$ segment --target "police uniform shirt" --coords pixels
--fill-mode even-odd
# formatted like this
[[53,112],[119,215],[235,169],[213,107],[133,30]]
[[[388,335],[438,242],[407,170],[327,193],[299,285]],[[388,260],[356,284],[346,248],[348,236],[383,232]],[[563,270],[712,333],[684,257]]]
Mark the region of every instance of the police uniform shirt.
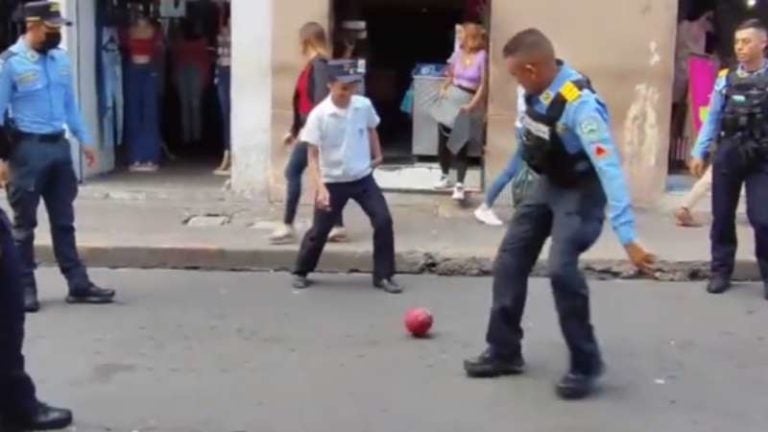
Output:
[[322,178],[325,183],[340,183],[357,181],[372,173],[369,129],[374,129],[379,125],[380,119],[369,99],[363,96],[353,95],[348,108],[344,109],[337,107],[329,96],[312,110],[300,135],[299,140],[319,148],[320,168]]
[[575,154],[582,151],[587,154],[596,172],[606,196],[608,204],[608,214],[612,227],[623,246],[636,241],[636,225],[628,186],[622,169],[621,162],[610,128],[610,119],[606,105],[595,93],[588,89],[580,90],[570,83],[584,78],[580,73],[568,65],[563,63],[556,78],[549,88],[534,100],[533,108],[543,114],[558,92],[563,94],[568,102],[556,128],[568,153]]
[[47,55],[43,55],[29,48],[23,36],[0,58],[0,125],[4,125],[5,119],[4,113],[9,109],[16,128],[23,132],[33,134],[50,134],[61,133],[66,126],[70,131],[83,145],[90,146],[92,142],[77,105],[73,82],[72,66],[67,53],[61,49],[53,49]]
[[[711,95],[709,110],[705,120],[702,126],[691,154],[692,157],[698,159],[704,159],[718,136],[721,128],[726,99],[727,77],[730,71],[729,69],[723,69],[719,74],[714,86],[714,89]],[[761,68],[750,74],[761,74],[768,72],[768,61],[765,60]],[[740,64],[737,69],[738,74],[749,74]]]

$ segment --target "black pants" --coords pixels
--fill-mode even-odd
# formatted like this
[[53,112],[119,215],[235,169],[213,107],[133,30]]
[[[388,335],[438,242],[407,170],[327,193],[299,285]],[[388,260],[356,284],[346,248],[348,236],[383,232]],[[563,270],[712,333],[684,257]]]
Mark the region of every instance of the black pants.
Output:
[[465,180],[468,167],[468,155],[469,143],[465,144],[458,153],[454,155],[448,147],[447,144],[451,133],[451,129],[439,123],[438,128],[438,157],[440,166],[443,175],[448,176],[452,163],[457,168],[457,182],[463,184]]
[[713,221],[710,234],[712,259],[711,270],[714,277],[730,278],[733,272],[737,243],[735,217],[742,186],[746,182],[747,214],[755,233],[755,251],[763,280],[768,282],[768,159],[759,158],[747,165],[738,150],[738,145],[722,144],[716,151],[713,162],[713,178],[712,207]]
[[67,140],[63,138],[57,142],[42,142],[32,138],[21,140],[10,159],[11,177],[8,186],[8,198],[14,214],[13,232],[21,259],[21,273],[22,283],[25,289],[36,291],[34,244],[35,230],[37,226],[37,211],[42,198],[48,213],[55,257],[72,293],[89,289],[91,285],[87,272],[81,261],[76,246],[73,203],[78,193],[78,182],[73,169],[70,146]]
[[541,178],[518,208],[499,249],[494,269],[493,302],[487,334],[487,342],[494,353],[502,357],[512,357],[520,354],[523,335],[521,323],[527,296],[529,275],[547,238],[552,237],[548,266],[561,328],[571,354],[571,370],[589,373],[599,355],[599,349],[590,320],[589,289],[578,265],[579,256],[594,244],[602,231],[606,201],[602,188],[596,179],[590,180],[580,188],[565,189],[554,186],[545,178]]
[[360,180],[347,183],[332,183],[326,184],[330,194],[330,211],[315,209],[313,225],[304,238],[301,245],[294,273],[298,275],[307,275],[315,270],[327,240],[330,232],[347,203],[351,199],[357,202],[370,219],[374,232],[373,239],[374,279],[379,280],[392,278],[395,272],[394,240],[393,223],[384,195],[371,175]]
[[25,362],[22,350],[24,335],[25,314],[23,308],[21,276],[20,272],[21,264],[11,233],[11,225],[5,213],[0,208],[0,418],[5,414],[27,414],[32,412],[36,405],[35,387],[32,381],[25,371]]

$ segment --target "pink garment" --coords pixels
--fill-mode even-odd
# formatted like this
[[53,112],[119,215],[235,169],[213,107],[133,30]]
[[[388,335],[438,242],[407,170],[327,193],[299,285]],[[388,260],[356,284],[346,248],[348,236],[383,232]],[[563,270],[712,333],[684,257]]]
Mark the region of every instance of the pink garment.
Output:
[[453,73],[453,84],[468,89],[476,90],[480,87],[487,62],[487,53],[484,49],[475,54],[472,64],[468,65],[463,61],[464,53],[460,51],[456,51],[449,60],[450,65]]

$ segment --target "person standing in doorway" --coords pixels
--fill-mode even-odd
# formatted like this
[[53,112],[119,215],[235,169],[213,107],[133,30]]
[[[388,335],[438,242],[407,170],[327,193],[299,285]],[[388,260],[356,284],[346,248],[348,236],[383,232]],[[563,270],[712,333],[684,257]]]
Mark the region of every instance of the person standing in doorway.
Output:
[[154,62],[162,40],[156,27],[146,16],[139,16],[132,25],[129,32],[128,45],[129,60],[127,73],[126,118],[126,138],[129,155],[129,170],[133,172],[154,172],[158,171],[161,155],[161,143],[159,113],[158,86],[159,74]]
[[493,300],[486,336],[487,348],[482,354],[463,363],[468,377],[479,378],[519,374],[524,371],[521,322],[527,297],[528,279],[546,240],[551,237],[548,267],[562,332],[570,352],[570,368],[556,386],[557,395],[565,399],[579,399],[591,394],[604,369],[603,361],[590,318],[589,289],[579,266],[579,257],[593,245],[601,234],[607,204],[613,227],[633,264],[645,272],[652,272],[653,257],[638,244],[630,196],[616,146],[611,135],[606,105],[592,89],[588,79],[557,57],[551,41],[538,29],[527,29],[510,38],[503,50],[507,69],[525,89],[527,111],[522,119],[524,140],[518,151],[531,168],[541,175],[532,192],[518,208],[499,249],[494,269]]
[[0,55],[0,133],[10,144],[7,163],[0,163],[0,178],[7,178],[7,195],[14,214],[14,236],[21,258],[21,278],[24,291],[24,305],[27,312],[36,312],[40,308],[35,277],[34,233],[37,226],[37,211],[42,197],[48,212],[55,256],[69,287],[68,303],[110,303],[115,295],[115,291],[102,289],[92,283],[80,258],[76,247],[73,204],[78,190],[78,180],[74,171],[70,145],[65,132],[65,125],[79,141],[89,166],[94,167],[97,161],[97,154],[76,102],[71,60],[66,52],[59,48],[61,41],[61,26],[67,23],[61,16],[59,3],[43,1],[26,4],[23,9],[26,20],[26,31],[14,45]]
[[300,140],[310,145],[308,154],[310,175],[316,188],[315,210],[313,224],[303,239],[294,271],[293,288],[306,289],[310,283],[308,275],[315,270],[331,230],[350,199],[356,201],[370,219],[374,232],[374,256],[373,287],[395,295],[402,292],[402,287],[394,280],[395,270],[395,259],[393,223],[385,197],[373,177],[373,170],[380,165],[383,159],[377,128],[381,121],[370,100],[362,96],[354,95],[363,76],[349,73],[342,64],[330,66],[330,95],[312,111],[301,133]]
[[213,173],[217,175],[230,176],[231,158],[231,31],[229,18],[227,16],[218,36],[218,52],[216,76],[217,85],[217,89],[221,110],[224,147],[225,147],[223,158],[220,165]]
[[208,40],[199,25],[192,21],[184,21],[181,27],[182,31],[175,41],[173,46],[174,64],[174,78],[180,99],[182,143],[188,148],[195,148],[201,146],[203,137],[202,128],[202,108],[203,94],[210,79],[211,55],[209,51]]
[[485,30],[479,25],[470,23],[463,26],[464,32],[461,42],[461,50],[455,53],[449,60],[448,76],[441,90],[439,99],[432,111],[432,115],[438,123],[438,155],[441,171],[441,178],[435,185],[435,189],[447,189],[451,187],[450,172],[452,164],[457,168],[457,179],[452,196],[453,200],[462,201],[466,198],[464,184],[469,162],[468,157],[472,128],[472,121],[477,121],[482,110],[487,86],[487,59]]
[[764,284],[764,296],[768,301],[768,205],[768,127],[765,120],[768,115],[768,62],[765,57],[765,51],[768,44],[768,29],[758,20],[753,19],[743,23],[736,29],[734,41],[738,66],[721,71],[715,83],[708,116],[700,132],[692,153],[691,170],[694,175],[702,177],[714,140],[718,140],[717,147],[711,156],[712,166],[712,207],[713,219],[710,236],[711,240],[711,276],[706,290],[712,294],[722,294],[730,288],[737,247],[735,218],[742,185],[746,187],[747,215],[755,233],[755,245],[758,264]]
[[[323,27],[314,21],[302,26],[299,32],[302,53],[307,63],[298,77],[293,98],[293,122],[290,132],[284,137],[284,145],[293,147],[285,172],[287,191],[283,224],[268,239],[274,244],[283,244],[295,241],[296,235],[294,224],[302,191],[302,177],[308,165],[307,153],[309,144],[298,139],[300,132],[313,108],[327,97],[329,90],[328,61],[330,56],[327,36]],[[343,224],[342,213],[339,217],[327,240],[333,242],[345,241],[347,237]]]

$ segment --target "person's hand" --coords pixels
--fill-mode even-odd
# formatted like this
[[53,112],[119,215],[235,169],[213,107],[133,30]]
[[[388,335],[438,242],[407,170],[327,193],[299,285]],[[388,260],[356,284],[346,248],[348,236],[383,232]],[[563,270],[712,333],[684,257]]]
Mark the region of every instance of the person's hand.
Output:
[[371,163],[371,167],[374,169],[378,168],[383,162],[383,158],[374,158]]
[[466,104],[468,105],[464,105],[460,108],[461,112],[466,113],[472,112],[471,111],[475,108],[470,104]]
[[327,211],[331,211],[330,202],[330,195],[328,189],[323,185],[318,188],[316,195],[316,207],[321,210]]
[[656,261],[656,257],[636,242],[633,242],[625,246],[626,251],[629,258],[633,265],[641,272],[649,276],[654,276],[655,271],[653,267]]
[[695,158],[690,161],[689,165],[690,171],[693,175],[697,177],[701,177],[704,173],[706,168],[706,164],[704,160],[699,158]]
[[0,188],[5,188],[9,180],[9,170],[7,162],[0,160]]
[[284,136],[282,141],[285,146],[289,146],[294,144],[296,140],[296,136],[293,134],[289,132]]
[[93,149],[85,147],[83,149],[83,153],[86,159],[86,161],[87,167],[91,168],[95,166],[96,166],[98,160],[98,156],[97,152]]

